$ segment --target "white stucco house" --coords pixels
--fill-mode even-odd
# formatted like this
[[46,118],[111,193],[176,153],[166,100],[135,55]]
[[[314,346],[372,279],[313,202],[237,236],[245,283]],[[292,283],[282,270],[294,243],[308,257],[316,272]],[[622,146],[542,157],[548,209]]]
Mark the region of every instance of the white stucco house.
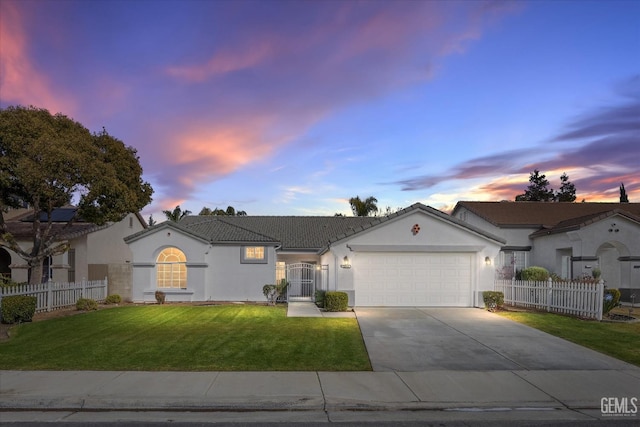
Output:
[[640,203],[561,203],[539,202],[470,202],[462,201],[457,204],[452,213],[454,217],[502,238],[506,241],[495,261],[497,269],[520,269],[534,265],[543,267],[565,279],[578,278],[585,275],[591,276],[593,269],[600,268],[606,286],[620,289],[623,301],[629,301],[631,295],[636,294],[636,301],[640,300]]
[[167,301],[265,301],[262,289],[264,284],[273,283],[285,277],[290,284],[287,297],[312,299],[314,289],[345,291],[349,296],[349,304],[353,306],[460,306],[465,307],[482,305],[481,291],[493,290],[494,268],[489,261],[496,258],[505,240],[425,205],[419,203],[385,217],[208,216],[189,216],[178,222],[164,222],[124,238],[133,255],[133,300],[138,302],[155,301],[154,295],[157,290],[165,292]]
[[[80,220],[68,224],[69,219],[75,214],[76,207],[70,206],[54,210],[52,214],[52,232],[57,243],[69,243],[69,250],[62,254],[50,257],[44,261],[42,281],[71,282],[86,280],[101,280],[109,276],[109,293],[118,293],[125,299],[130,299],[131,289],[131,269],[132,253],[123,238],[131,234],[144,230],[148,225],[138,213],[127,214],[120,222],[110,222],[103,225],[98,225]],[[27,249],[32,246],[32,215],[30,211],[24,210],[7,215],[6,226],[22,248]],[[15,282],[29,282],[29,270],[26,262],[11,250],[0,248],[0,274],[10,277]]]

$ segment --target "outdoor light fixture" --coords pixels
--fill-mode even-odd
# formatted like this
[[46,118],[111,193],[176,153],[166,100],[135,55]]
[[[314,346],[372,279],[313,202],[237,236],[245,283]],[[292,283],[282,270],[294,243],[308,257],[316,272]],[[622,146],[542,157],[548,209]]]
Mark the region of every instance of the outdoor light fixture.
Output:
[[490,257],[486,256],[485,259],[485,263],[487,266],[491,265],[491,261]]
[[351,268],[351,263],[348,257],[349,256],[344,256],[344,257],[340,266],[342,268]]

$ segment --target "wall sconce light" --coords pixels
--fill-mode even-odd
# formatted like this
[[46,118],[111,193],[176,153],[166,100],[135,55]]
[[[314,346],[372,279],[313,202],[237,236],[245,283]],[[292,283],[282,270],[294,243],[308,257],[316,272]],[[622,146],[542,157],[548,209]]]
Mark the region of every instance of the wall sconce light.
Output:
[[342,268],[351,268],[351,263],[348,257],[349,256],[344,256],[344,257],[340,266]]
[[487,256],[485,258],[485,264],[488,266],[492,265],[491,264],[491,258]]

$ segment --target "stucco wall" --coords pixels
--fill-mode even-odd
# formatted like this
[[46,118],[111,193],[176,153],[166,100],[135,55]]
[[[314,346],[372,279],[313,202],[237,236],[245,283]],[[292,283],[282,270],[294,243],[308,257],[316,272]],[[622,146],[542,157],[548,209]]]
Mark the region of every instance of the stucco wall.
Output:
[[266,247],[267,263],[242,263],[241,258],[242,245],[211,245],[207,242],[172,228],[161,228],[129,243],[133,256],[133,288],[132,297],[134,301],[155,301],[153,293],[157,290],[155,265],[158,254],[166,247],[175,247],[184,252],[187,260],[187,288],[183,290],[173,289],[161,289],[167,296],[167,301],[261,301],[266,300],[261,290],[265,284],[274,282],[276,256],[274,247]]
[[207,258],[209,279],[207,283],[207,300],[233,301],[266,301],[262,289],[264,285],[274,283],[275,279],[275,269],[276,255],[273,247],[266,247],[267,263],[263,264],[252,264],[241,263],[241,246],[213,246]]
[[205,253],[210,249],[208,243],[191,237],[171,228],[159,228],[154,232],[147,234],[144,239],[135,240],[129,243],[132,256],[133,275],[132,298],[134,302],[155,302],[154,294],[157,289],[155,264],[159,253],[167,247],[176,247],[185,254],[187,262],[187,288],[183,290],[177,289],[161,289],[167,296],[166,301],[201,301],[206,300],[205,284],[206,280],[206,270]]
[[[534,240],[534,250],[532,256],[533,264],[547,268],[551,272],[557,272],[558,258],[558,249],[567,248],[571,250],[571,255],[575,258],[582,257],[582,261],[573,261],[573,279],[583,274],[591,275],[593,268],[601,268],[602,276],[608,286],[626,288],[640,288],[640,268],[634,268],[640,265],[640,225],[619,216],[612,216],[576,230],[539,237]],[[623,261],[617,261],[621,256]]]
[[121,221],[112,225],[106,229],[102,229],[92,233],[87,236],[87,253],[86,264],[123,264],[132,261],[132,254],[130,248],[123,240],[125,237],[145,229],[135,214],[129,214]]
[[474,226],[494,235],[502,238],[506,240],[506,246],[519,247],[525,247],[533,245],[529,236],[531,234],[539,229],[534,227],[512,228],[499,228],[472,212],[462,207],[456,214],[456,218],[460,219]]

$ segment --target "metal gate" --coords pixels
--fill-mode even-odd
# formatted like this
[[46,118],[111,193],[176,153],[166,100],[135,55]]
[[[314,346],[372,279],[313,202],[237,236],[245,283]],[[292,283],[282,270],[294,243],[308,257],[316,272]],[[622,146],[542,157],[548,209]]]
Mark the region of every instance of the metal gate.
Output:
[[287,291],[287,299],[290,301],[313,301],[315,296],[316,289],[326,289],[326,285],[328,266],[306,263],[286,264],[286,279],[289,284]]

